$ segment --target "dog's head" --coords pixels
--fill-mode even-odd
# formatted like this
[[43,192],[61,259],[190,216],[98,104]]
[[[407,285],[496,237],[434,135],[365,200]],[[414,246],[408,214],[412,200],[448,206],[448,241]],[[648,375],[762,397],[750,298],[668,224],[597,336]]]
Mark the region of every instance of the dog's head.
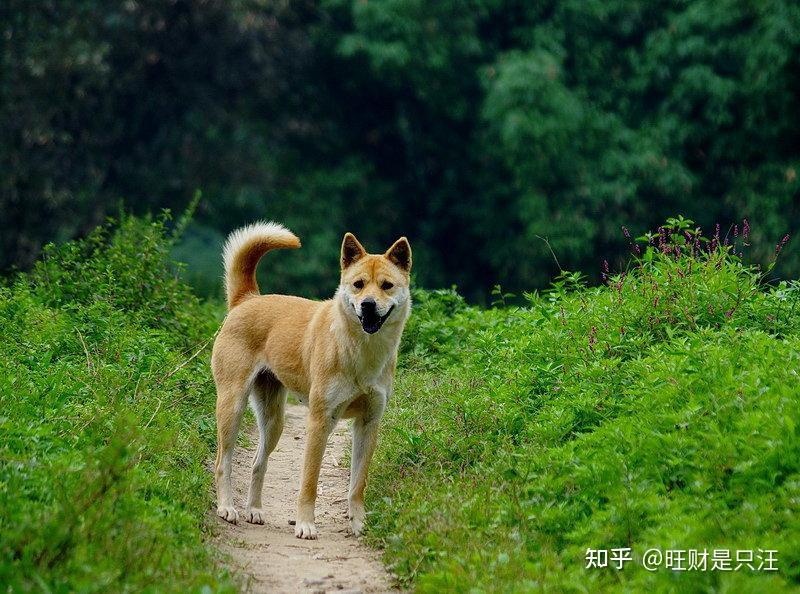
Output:
[[388,319],[402,311],[405,316],[405,307],[410,298],[409,281],[412,259],[410,244],[405,237],[399,238],[383,255],[368,254],[353,234],[347,233],[344,237],[341,248],[341,276],[339,294],[349,315],[354,316],[367,334],[377,333]]

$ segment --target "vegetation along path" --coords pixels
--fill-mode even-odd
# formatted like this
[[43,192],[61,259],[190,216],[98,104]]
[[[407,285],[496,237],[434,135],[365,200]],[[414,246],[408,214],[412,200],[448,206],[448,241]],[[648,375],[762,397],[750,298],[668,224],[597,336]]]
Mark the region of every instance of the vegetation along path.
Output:
[[[391,576],[385,570],[376,551],[359,542],[350,532],[346,512],[349,471],[340,464],[349,436],[346,426],[340,425],[331,436],[322,467],[317,504],[317,524],[320,534],[318,540],[301,540],[296,538],[288,520],[293,520],[305,439],[304,429],[305,409],[301,405],[287,406],[286,424],[279,443],[269,459],[264,489],[265,525],[247,524],[241,517],[238,525],[229,524],[221,520],[220,547],[231,556],[238,570],[250,576],[250,590],[256,592],[284,593],[295,592],[361,592],[366,593],[393,592]],[[254,426],[250,448],[238,447],[234,460],[233,476],[235,504],[240,511],[244,509],[254,452],[258,437]]]

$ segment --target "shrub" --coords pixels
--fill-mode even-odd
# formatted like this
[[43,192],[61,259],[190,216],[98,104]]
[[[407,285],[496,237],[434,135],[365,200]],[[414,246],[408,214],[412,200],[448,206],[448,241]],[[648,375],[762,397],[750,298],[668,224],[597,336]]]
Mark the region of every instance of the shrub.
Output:
[[145,591],[234,590],[234,585],[203,541],[210,493],[210,475],[205,468],[213,441],[213,391],[207,365],[208,345],[220,318],[213,306],[201,304],[178,279],[169,257],[170,242],[162,219],[123,218],[118,225],[107,224],[84,240],[47,248],[35,270],[0,290],[0,502],[0,581],[12,591]]
[[[746,237],[705,236],[688,221],[674,218],[658,232],[631,243],[635,257],[628,271],[607,275],[604,287],[585,287],[579,274],[563,273],[548,293],[527,295],[527,306],[481,310],[467,306],[445,309],[453,294],[418,294],[395,396],[389,408],[371,480],[372,540],[386,547],[386,557],[401,577],[420,591],[526,592],[539,589],[554,591],[794,591],[800,581],[800,525],[795,520],[800,484],[800,390],[796,372],[800,365],[800,285],[796,281],[765,284],[767,271],[745,265],[740,254]],[[778,549],[778,571],[699,572],[645,571],[640,564],[642,552],[652,547],[664,549]],[[586,569],[586,549],[632,547],[635,561],[622,569]]]

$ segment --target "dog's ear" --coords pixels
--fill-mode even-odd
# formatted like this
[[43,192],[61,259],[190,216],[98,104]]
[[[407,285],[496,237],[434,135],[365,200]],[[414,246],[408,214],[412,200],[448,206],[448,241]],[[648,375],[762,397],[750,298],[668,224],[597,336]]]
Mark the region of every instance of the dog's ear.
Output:
[[367,254],[367,252],[353,234],[348,232],[344,237],[341,248],[341,269],[344,270]]
[[384,255],[385,257],[405,272],[410,272],[412,265],[412,255],[410,245],[406,237],[401,237],[388,249]]

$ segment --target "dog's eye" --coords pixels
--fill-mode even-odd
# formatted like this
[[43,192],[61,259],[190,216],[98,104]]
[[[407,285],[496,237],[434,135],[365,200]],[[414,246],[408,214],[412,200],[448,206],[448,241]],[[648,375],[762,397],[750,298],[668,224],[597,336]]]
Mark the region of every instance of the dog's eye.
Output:
[[394,286],[391,282],[385,281],[384,281],[381,286],[381,289],[385,291],[389,290],[390,289]]
[[355,288],[360,290],[361,289],[364,287],[364,281],[362,280],[358,280],[354,282],[353,285]]

